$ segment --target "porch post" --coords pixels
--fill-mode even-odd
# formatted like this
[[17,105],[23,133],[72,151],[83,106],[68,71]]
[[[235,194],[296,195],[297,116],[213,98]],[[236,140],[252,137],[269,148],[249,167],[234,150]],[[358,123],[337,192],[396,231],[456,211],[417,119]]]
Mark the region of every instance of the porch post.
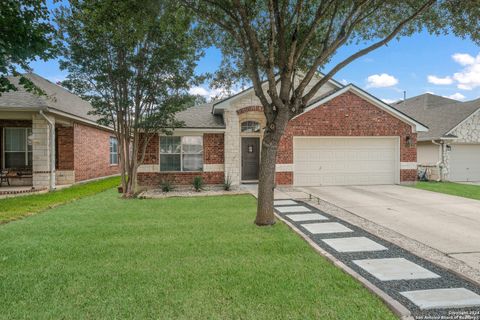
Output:
[[[55,157],[54,150],[55,141],[51,138],[55,136],[50,131],[49,122],[39,114],[34,114],[32,121],[32,129],[33,139],[32,143],[33,163],[32,172],[33,176],[32,180],[34,188],[50,188],[50,180],[52,176],[55,179],[55,167],[52,167],[51,157]],[[55,125],[55,121],[54,117],[48,116],[51,122]],[[53,182],[53,187],[55,184],[55,180]]]

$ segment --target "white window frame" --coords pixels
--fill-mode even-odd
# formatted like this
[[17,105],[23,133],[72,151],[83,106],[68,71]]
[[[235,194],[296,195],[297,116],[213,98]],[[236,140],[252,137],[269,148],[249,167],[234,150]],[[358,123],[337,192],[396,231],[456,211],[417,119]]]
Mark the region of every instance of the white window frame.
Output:
[[[6,153],[16,153],[25,152],[25,160],[24,167],[28,167],[28,158],[30,151],[32,154],[32,163],[33,161],[33,147],[31,151],[29,148],[28,139],[32,132],[32,128],[30,127],[3,127],[2,130],[2,139],[3,137],[2,146],[2,164],[1,162],[2,169],[11,169],[5,167],[5,157]],[[25,136],[25,147],[26,145],[25,151],[7,151],[5,150],[6,142],[6,130],[9,129],[22,129],[26,131]],[[29,133],[30,130],[30,135]]]
[[[118,140],[114,137],[111,136],[109,140],[109,162],[111,166],[118,165],[119,163],[118,145]],[[112,146],[113,146],[112,142],[115,141],[117,150],[116,153],[114,150],[112,153]],[[112,155],[116,154],[116,162],[112,162]]]
[[[179,135],[176,136],[169,136],[171,137],[176,137],[180,138],[180,153],[163,153],[166,155],[180,155],[180,171],[174,171],[170,170],[166,171],[162,171],[161,164],[161,158],[162,154],[161,149],[161,141],[162,137],[169,137],[167,136],[160,136],[159,139],[159,162],[160,172],[166,172],[164,173],[173,172],[203,172],[204,165],[204,161],[203,157],[204,155],[204,151],[203,136],[201,135],[183,135],[179,136]],[[183,157],[185,154],[187,155],[192,154],[196,154],[197,153],[184,153],[183,148],[183,142],[182,142],[184,137],[198,137],[201,139],[202,153],[201,152],[202,158],[202,169],[198,171],[196,171],[184,170],[183,165]]]

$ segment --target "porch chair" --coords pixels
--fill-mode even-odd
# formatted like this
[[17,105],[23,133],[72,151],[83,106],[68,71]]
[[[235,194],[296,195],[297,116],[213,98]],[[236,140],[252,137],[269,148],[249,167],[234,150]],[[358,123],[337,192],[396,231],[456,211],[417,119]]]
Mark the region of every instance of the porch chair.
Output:
[[8,174],[10,173],[6,170],[2,170],[1,172],[0,170],[0,186],[2,186],[5,181],[9,187],[10,186],[10,182]]

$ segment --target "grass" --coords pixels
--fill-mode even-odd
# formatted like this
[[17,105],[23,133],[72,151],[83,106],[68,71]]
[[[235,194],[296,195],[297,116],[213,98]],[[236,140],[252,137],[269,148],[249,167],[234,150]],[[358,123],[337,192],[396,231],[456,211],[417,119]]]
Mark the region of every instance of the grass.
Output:
[[86,196],[92,195],[112,188],[120,184],[120,177],[113,177],[92,182],[74,185],[74,186],[52,192],[39,194],[29,195],[11,198],[0,199],[0,224],[14,220],[46,210],[46,209],[76,200]]
[[356,281],[316,253],[298,236],[281,223],[262,229],[254,225],[255,199],[248,195],[215,197],[173,198],[158,200],[122,200],[111,190],[48,210],[44,213],[0,226],[0,319],[34,318],[39,319],[126,319],[130,318],[185,319],[396,319],[385,305]]
[[416,188],[431,191],[469,198],[473,199],[480,200],[480,186],[476,185],[463,184],[450,182],[418,182],[415,186]]

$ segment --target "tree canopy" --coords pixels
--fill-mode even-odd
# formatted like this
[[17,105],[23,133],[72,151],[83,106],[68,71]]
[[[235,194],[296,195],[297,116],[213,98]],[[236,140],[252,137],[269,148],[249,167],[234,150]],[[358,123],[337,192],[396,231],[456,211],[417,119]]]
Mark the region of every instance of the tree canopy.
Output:
[[166,131],[181,125],[175,118],[175,113],[191,103],[194,98],[188,94],[188,89],[195,79],[194,71],[199,54],[198,43],[195,38],[191,15],[172,1],[149,0],[145,1],[127,0],[123,1],[109,0],[70,0],[70,7],[63,7],[56,12],[56,20],[59,26],[62,54],[61,67],[69,72],[64,85],[91,102],[102,123],[114,127],[118,139],[124,189],[125,194],[133,194],[136,182],[136,170],[143,160],[145,149],[151,136],[159,131]]
[[[54,33],[54,29],[50,22],[49,13],[44,0],[2,0],[0,3],[0,93],[10,90],[16,90],[15,86],[5,77],[9,73],[16,75],[18,67],[28,70],[28,63],[36,58],[40,58],[46,60],[55,56],[55,47],[52,45]],[[20,77],[20,84],[24,86],[31,91],[38,91],[31,81],[24,77]]]

